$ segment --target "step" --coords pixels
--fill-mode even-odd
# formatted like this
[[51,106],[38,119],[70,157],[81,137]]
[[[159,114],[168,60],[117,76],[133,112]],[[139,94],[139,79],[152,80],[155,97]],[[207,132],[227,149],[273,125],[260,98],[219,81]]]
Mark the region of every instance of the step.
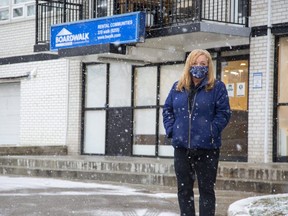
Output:
[[23,167],[48,169],[59,170],[63,169],[67,170],[92,171],[122,172],[139,173],[166,174],[164,175],[170,174],[174,174],[174,166],[170,163],[150,162],[148,161],[142,162],[115,160],[92,161],[78,160],[71,160],[70,161],[68,157],[67,160],[63,160],[46,158],[26,158],[4,157],[0,157],[0,166],[12,166]]
[[18,166],[0,166],[0,174],[9,175],[15,175],[35,177],[48,177],[68,179],[75,179],[92,180],[123,183],[134,184],[158,185],[165,186],[176,186],[176,180],[175,175],[170,174],[150,174],[142,172],[125,172],[119,171],[115,172],[107,171],[86,170],[68,169],[70,170],[62,169],[35,168],[24,167]]
[[243,191],[248,192],[252,192],[269,194],[288,193],[288,182],[282,181],[272,181],[254,180],[234,178],[229,178],[217,177],[216,189],[223,190]]
[[[166,159],[134,157],[117,157],[95,156],[29,156],[0,156],[0,173],[5,174],[36,176],[61,178],[72,179],[81,179],[117,182],[136,184],[146,184],[176,187],[176,179],[174,169],[173,159]],[[288,193],[287,168],[284,164],[259,164],[257,167],[255,164],[230,162],[220,162],[218,172],[216,187],[217,189],[265,193]]]
[[230,178],[229,179],[233,178],[242,179],[254,180],[265,181],[282,181],[287,182],[288,178],[288,168],[287,164],[274,163],[272,164],[262,164],[254,165],[256,164],[238,163],[234,163],[236,162],[230,163],[223,162],[219,164],[218,175],[220,177]]

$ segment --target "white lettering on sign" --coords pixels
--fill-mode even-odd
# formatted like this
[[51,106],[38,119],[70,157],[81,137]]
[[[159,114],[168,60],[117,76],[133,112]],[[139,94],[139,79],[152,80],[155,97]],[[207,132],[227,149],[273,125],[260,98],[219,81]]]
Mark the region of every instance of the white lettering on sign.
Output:
[[109,24],[100,24],[99,26],[98,24],[98,29],[100,29],[109,28]]
[[89,35],[89,33],[84,33],[74,34],[67,30],[68,29],[63,28],[56,36],[55,40],[56,44],[55,46],[58,47],[64,46],[71,45],[74,43],[81,43],[86,42],[90,40]]
[[56,39],[56,43],[68,42],[81,41],[89,40],[89,33],[82,33],[74,35],[72,34],[73,35],[69,35],[57,36]]
[[110,24],[110,27],[118,27],[128,25],[132,25],[133,24],[133,20],[126,20],[128,21],[115,22]]

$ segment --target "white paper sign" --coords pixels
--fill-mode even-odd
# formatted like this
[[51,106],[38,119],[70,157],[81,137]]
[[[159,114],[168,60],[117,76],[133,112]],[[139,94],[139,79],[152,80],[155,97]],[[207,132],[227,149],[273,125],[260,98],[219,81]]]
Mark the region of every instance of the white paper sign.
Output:
[[234,83],[229,83],[225,85],[227,86],[226,87],[228,94],[229,97],[234,97]]
[[245,83],[244,82],[242,83],[237,83],[237,96],[245,96]]
[[256,72],[254,73],[253,74],[253,87],[254,89],[261,88],[262,88],[262,72]]

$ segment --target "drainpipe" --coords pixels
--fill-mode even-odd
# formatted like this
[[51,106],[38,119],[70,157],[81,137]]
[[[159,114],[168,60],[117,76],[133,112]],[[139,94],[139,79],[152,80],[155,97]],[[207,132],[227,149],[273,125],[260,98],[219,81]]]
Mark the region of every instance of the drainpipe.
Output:
[[66,82],[67,80],[66,89],[66,116],[65,123],[66,121],[65,136],[65,144],[67,147],[68,148],[68,135],[69,119],[69,100],[70,92],[69,94],[70,89],[69,87],[70,83],[69,85],[70,75],[70,60],[68,59],[66,59]]
[[268,0],[268,4],[267,25],[267,50],[266,69],[266,93],[265,97],[266,101],[265,106],[265,122],[264,141],[264,163],[268,163],[268,120],[269,96],[269,82],[270,66],[270,62],[271,56],[270,52],[271,46],[271,0]]

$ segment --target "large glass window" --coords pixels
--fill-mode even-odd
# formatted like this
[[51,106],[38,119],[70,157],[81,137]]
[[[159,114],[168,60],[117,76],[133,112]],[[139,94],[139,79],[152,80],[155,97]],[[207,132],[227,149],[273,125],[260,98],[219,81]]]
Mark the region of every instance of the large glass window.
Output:
[[[179,80],[180,76],[182,73],[184,68],[184,64],[178,64],[176,65],[169,65],[161,66],[160,73],[160,106],[163,106],[171,88],[174,83]],[[159,132],[158,145],[159,143],[158,154],[160,156],[173,156],[173,148],[171,144],[171,140],[166,138],[165,131],[163,123],[163,118],[162,114],[163,110],[161,107],[159,110]]]
[[86,78],[85,76],[86,83],[84,115],[84,134],[83,153],[88,154],[105,154],[106,130],[106,113],[105,109],[107,101],[106,97],[107,81],[107,66],[103,64],[99,64],[97,65],[88,65],[86,68]]
[[138,109],[134,110],[134,130],[133,135],[134,133],[133,146],[133,154],[136,155],[149,155],[154,156],[156,153],[155,149],[156,145],[156,109]]
[[134,114],[134,128],[133,151],[134,155],[156,155],[156,123],[157,85],[157,67],[139,67],[135,68],[134,79],[134,108],[135,106]]
[[106,81],[107,83],[106,76],[106,65],[100,64],[98,65],[91,65],[87,67],[88,71],[86,77],[87,82],[86,83],[86,100],[85,98],[86,104],[86,108],[99,107],[105,107],[106,105]]
[[126,64],[115,63],[110,65],[110,71],[109,92],[109,107],[130,107],[131,105],[131,66],[127,64]]
[[157,68],[155,67],[141,67],[135,69],[135,94],[134,98],[135,102],[135,106],[147,106],[156,105],[157,99]]
[[224,130],[222,136],[222,143],[221,160],[235,160],[246,161],[248,152],[248,59],[238,60],[234,60],[230,56],[231,60],[226,60],[221,63],[221,79],[226,85],[228,93],[232,114],[231,119],[228,125]]
[[85,114],[85,128],[83,152],[86,154],[105,154],[105,136],[106,116],[106,112],[101,110],[97,111],[86,111]]
[[288,37],[283,37],[279,40],[278,63],[278,98],[277,102],[278,106],[277,105],[278,123],[278,134],[277,153],[277,157],[286,157],[286,161],[287,160],[288,152],[288,90],[287,86],[288,74],[287,70],[288,66],[288,62],[287,58],[288,54]]

